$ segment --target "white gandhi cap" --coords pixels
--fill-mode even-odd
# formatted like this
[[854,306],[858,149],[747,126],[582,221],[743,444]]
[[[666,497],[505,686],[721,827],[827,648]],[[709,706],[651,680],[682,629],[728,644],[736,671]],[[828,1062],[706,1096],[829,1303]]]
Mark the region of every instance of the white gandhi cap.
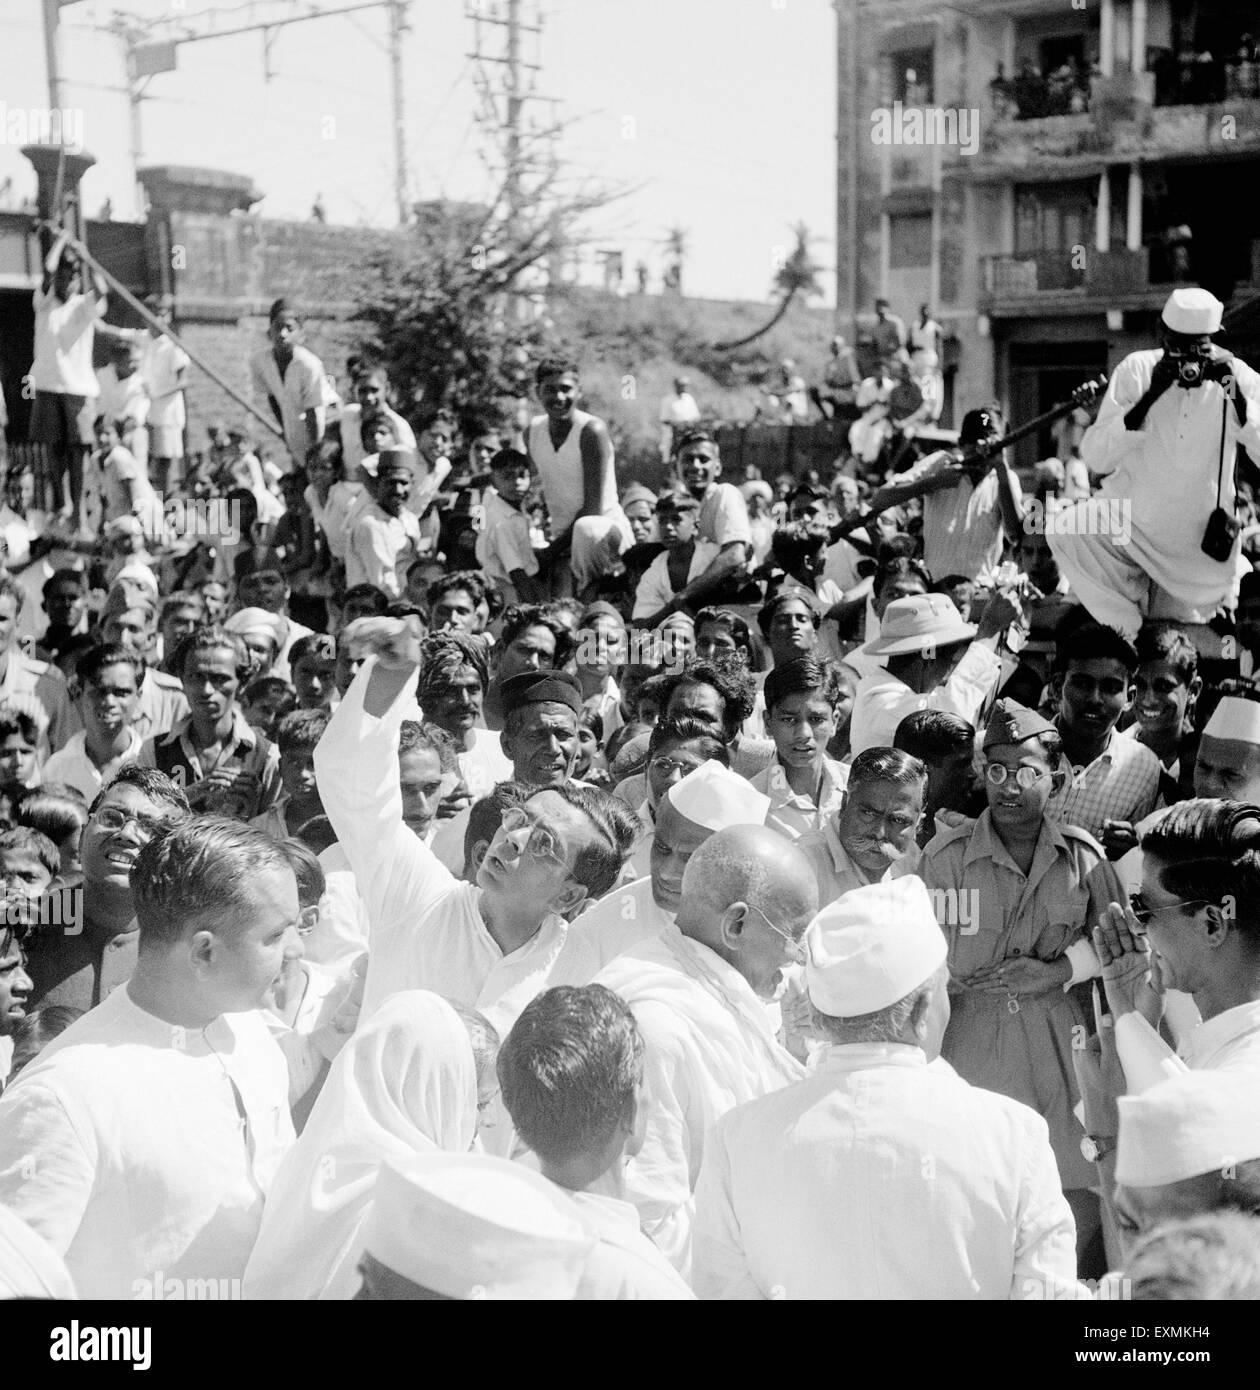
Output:
[[489,1155],[434,1153],[382,1164],[365,1228],[364,1249],[383,1265],[424,1288],[453,1299],[487,1299],[572,1300],[593,1242],[576,1205],[550,1182],[518,1164]]
[[1115,1179],[1120,1185],[1136,1187],[1161,1186],[1215,1172],[1228,1178],[1234,1165],[1260,1157],[1260,1107],[1255,1100],[1260,1071],[1253,1066],[1227,1070],[1189,1071],[1164,1081],[1139,1094],[1118,1097],[1119,1125]]
[[1260,702],[1233,696],[1226,696],[1221,699],[1204,729],[1204,736],[1224,740],[1229,740],[1260,745]]
[[807,950],[806,983],[810,999],[819,1012],[832,1017],[857,1017],[887,1008],[926,982],[947,959],[946,938],[937,920],[926,887],[918,877],[908,876],[852,889],[821,910],[808,927],[804,939]]
[[1180,288],[1171,293],[1163,309],[1162,320],[1165,326],[1173,332],[1189,335],[1214,334],[1220,331],[1224,306],[1220,300],[1206,290],[1198,288]]
[[739,825],[764,824],[771,799],[754,789],[748,781],[711,758],[669,788],[666,794],[674,809],[696,825],[715,832]]

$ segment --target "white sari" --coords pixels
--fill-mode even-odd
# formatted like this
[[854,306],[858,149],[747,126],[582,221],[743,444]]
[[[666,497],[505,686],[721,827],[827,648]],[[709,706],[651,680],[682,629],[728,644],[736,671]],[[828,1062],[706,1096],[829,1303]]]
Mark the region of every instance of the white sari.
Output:
[[465,1025],[445,999],[426,991],[405,991],[386,999],[339,1054],[300,1138],[281,1165],[268,1196],[259,1237],[245,1273],[244,1292],[247,1299],[350,1299],[357,1290],[362,1228],[381,1161],[436,1150],[467,1152],[474,1139],[477,1116],[477,1088],[473,1050]]

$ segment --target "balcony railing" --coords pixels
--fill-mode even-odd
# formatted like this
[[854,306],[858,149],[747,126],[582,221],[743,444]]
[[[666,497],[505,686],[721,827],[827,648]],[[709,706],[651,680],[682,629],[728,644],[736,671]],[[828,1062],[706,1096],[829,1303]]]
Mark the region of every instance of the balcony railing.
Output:
[[1048,295],[1061,296],[1079,293],[1083,299],[1093,297],[1118,300],[1144,295],[1152,289],[1148,267],[1148,253],[1145,248],[1135,251],[1124,249],[1099,252],[1089,248],[1078,248],[1074,251],[1056,251],[990,256],[983,259],[983,296],[992,303],[1029,300]]
[[995,299],[1020,299],[1051,291],[1060,292],[1078,288],[1085,283],[1085,268],[1079,266],[1080,257],[1070,251],[1045,251],[1033,253],[984,257],[984,292]]

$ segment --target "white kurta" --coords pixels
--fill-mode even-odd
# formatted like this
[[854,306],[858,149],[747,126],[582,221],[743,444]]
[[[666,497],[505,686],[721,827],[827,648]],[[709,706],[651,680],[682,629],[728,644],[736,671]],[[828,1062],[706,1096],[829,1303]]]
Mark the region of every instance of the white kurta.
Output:
[[162,1296],[168,1280],[211,1281],[214,1297],[236,1297],[229,1282],[240,1279],[259,1230],[265,1194],[294,1135],[289,1113],[287,1068],[260,1012],[222,1016],[205,1030],[178,1029],[139,1009],[121,987],[55,1039],[6,1092],[0,1103],[0,1205],[7,1206],[63,1256],[81,1297],[110,1299]]
[[1031,1109],[929,1066],[922,1050],[904,1045],[862,1044],[827,1048],[809,1079],[736,1109],[720,1120],[710,1141],[696,1196],[694,1285],[701,1298],[850,1299],[1038,1299],[1075,1293],[1075,1231],[1071,1211],[1062,1194],[1046,1125]]
[[651,879],[648,875],[612,891],[592,904],[573,921],[570,931],[589,944],[600,969],[637,944],[673,926],[674,914],[658,906],[653,896]]
[[361,1019],[367,1019],[386,997],[401,990],[427,989],[483,1013],[504,1037],[521,1011],[539,992],[556,984],[588,984],[595,966],[584,941],[558,915],[550,914],[529,941],[506,956],[485,926],[480,909],[482,889],[456,879],[403,822],[397,755],[399,729],[413,703],[412,691],[405,687],[383,718],[366,715],[362,698],[376,658],[368,658],[348,691],[315,752],[316,775],[324,807],[345,851],[367,905],[371,948]]
[[[1201,551],[1204,528],[1217,502],[1224,424],[1225,464],[1220,506],[1232,512],[1234,501],[1234,445],[1240,442],[1254,461],[1260,461],[1260,376],[1243,362],[1234,361],[1235,386],[1246,402],[1245,425],[1240,427],[1234,405],[1226,401],[1223,386],[1213,381],[1189,391],[1174,384],[1152,406],[1142,430],[1127,430],[1124,418],[1149,387],[1159,349],[1128,354],[1115,369],[1097,418],[1081,440],[1080,453],[1091,474],[1106,476],[1091,502],[1077,504],[1078,512],[1115,499],[1124,507],[1132,529],[1119,552],[1126,563],[1138,566],[1160,588],[1191,609],[1213,611],[1229,593],[1234,582],[1233,560],[1220,564]],[[1059,515],[1048,540],[1075,592],[1090,609],[1095,585],[1085,580],[1075,556],[1099,539],[1084,525],[1080,536],[1064,531],[1065,519]]]
[[647,1127],[643,1148],[626,1166],[626,1195],[637,1206],[643,1228],[686,1279],[690,1276],[693,1197],[708,1135],[717,1119],[733,1107],[799,1079],[805,1071],[775,1040],[764,1004],[738,972],[707,947],[671,926],[627,951],[599,973],[596,981],[617,992],[630,1004],[644,1038]]
[[575,1297],[578,1301],[612,1301],[645,1300],[690,1301],[696,1296],[660,1251],[640,1230],[638,1213],[632,1204],[609,1196],[580,1191],[567,1194],[580,1209],[582,1219],[597,1237],[597,1242],[587,1260]]

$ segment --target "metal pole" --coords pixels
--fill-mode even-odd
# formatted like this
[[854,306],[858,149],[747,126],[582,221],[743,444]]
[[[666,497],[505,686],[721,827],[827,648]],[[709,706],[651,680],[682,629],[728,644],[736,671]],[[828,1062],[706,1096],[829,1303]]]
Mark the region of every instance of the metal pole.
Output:
[[852,323],[852,342],[856,344],[859,331],[859,304],[858,299],[859,279],[858,262],[859,256],[858,223],[858,165],[860,145],[859,130],[859,0],[850,0],[851,6],[849,78],[850,86],[851,147],[848,187],[849,201],[849,274]]
[[61,83],[59,61],[59,20],[60,0],[43,0],[42,8],[50,110],[60,110],[62,106],[61,95]]
[[390,56],[392,91],[395,156],[395,182],[399,224],[404,227],[409,223],[411,214],[408,181],[406,146],[406,130],[402,66],[402,38],[405,31],[406,11],[406,0],[395,0],[389,6],[390,28]]
[[514,223],[519,210],[521,192],[520,175],[520,122],[522,103],[520,88],[520,0],[508,0],[507,59],[508,76],[506,149],[507,159],[506,191],[509,214]]

